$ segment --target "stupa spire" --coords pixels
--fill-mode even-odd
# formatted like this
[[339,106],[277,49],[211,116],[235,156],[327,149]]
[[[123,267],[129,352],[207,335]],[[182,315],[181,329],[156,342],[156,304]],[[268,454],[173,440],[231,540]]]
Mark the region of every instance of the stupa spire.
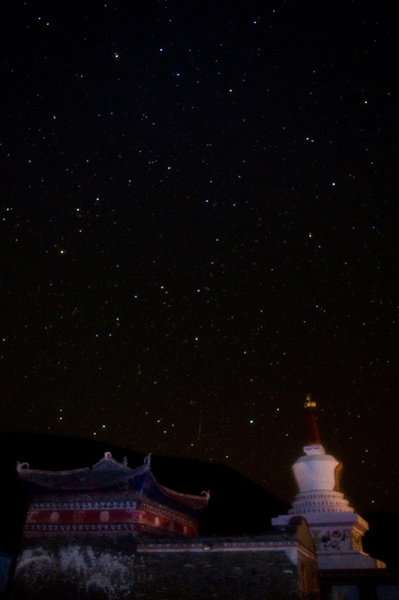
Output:
[[316,417],[316,404],[311,398],[310,394],[306,395],[306,400],[304,406],[306,412],[307,430],[306,446],[317,445],[321,445],[321,440]]

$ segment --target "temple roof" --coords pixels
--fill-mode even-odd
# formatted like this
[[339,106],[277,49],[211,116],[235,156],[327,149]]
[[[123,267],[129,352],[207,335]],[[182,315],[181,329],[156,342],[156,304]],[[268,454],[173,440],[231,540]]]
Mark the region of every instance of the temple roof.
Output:
[[198,516],[207,505],[209,498],[209,492],[202,492],[202,496],[183,494],[167,488],[158,483],[150,469],[150,458],[146,457],[144,465],[134,469],[128,468],[126,459],[121,463],[114,459],[110,453],[106,452],[103,458],[92,467],[83,468],[67,471],[50,471],[31,469],[27,463],[18,463],[17,468],[21,480],[29,491],[35,498],[52,496],[73,497],[90,494],[90,495],[124,493],[144,500],[148,500],[192,516]]
[[83,468],[67,471],[54,471],[30,469],[27,463],[18,464],[17,469],[20,477],[24,482],[33,484],[34,487],[42,488],[43,493],[50,493],[53,491],[59,492],[66,491],[88,491],[110,487],[132,477],[136,477],[149,470],[147,464],[133,470],[126,465],[115,460],[110,454],[106,453],[104,457],[92,467]]

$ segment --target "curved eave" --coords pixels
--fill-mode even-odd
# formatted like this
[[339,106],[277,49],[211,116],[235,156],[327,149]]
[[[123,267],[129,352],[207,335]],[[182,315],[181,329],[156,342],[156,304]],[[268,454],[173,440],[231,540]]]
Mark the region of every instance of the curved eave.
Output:
[[192,495],[177,492],[159,484],[151,472],[151,475],[162,493],[166,496],[175,500],[191,508],[199,510],[204,510],[208,504],[209,498],[209,494],[203,495],[202,496]]
[[209,496],[198,496],[183,494],[162,486],[155,478],[151,471],[148,471],[143,481],[139,492],[150,501],[155,502],[160,505],[164,505],[171,509],[182,513],[192,517],[198,517],[208,504]]

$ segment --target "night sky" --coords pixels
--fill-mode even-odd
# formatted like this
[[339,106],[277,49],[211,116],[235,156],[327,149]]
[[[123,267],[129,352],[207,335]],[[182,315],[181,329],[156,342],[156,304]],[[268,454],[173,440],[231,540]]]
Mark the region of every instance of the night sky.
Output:
[[344,463],[343,489],[356,509],[399,512],[398,205],[397,180],[397,13],[377,1],[235,1],[124,0],[51,2],[12,0],[0,9],[2,50],[0,111],[1,235],[1,429],[97,439],[138,451],[228,464],[288,502],[296,491],[290,468],[306,443],[303,404],[309,392],[318,405],[321,435],[326,450]]

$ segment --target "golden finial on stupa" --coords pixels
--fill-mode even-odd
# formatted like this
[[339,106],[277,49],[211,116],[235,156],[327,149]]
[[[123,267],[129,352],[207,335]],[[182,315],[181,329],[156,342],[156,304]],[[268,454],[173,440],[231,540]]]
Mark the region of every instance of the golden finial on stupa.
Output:
[[307,423],[307,445],[317,445],[321,444],[320,434],[319,434],[316,415],[316,403],[311,398],[310,394],[308,394],[304,405],[305,411],[305,415]]
[[307,409],[312,409],[316,408],[316,402],[313,401],[310,394],[307,394],[305,404],[304,402],[304,407]]

